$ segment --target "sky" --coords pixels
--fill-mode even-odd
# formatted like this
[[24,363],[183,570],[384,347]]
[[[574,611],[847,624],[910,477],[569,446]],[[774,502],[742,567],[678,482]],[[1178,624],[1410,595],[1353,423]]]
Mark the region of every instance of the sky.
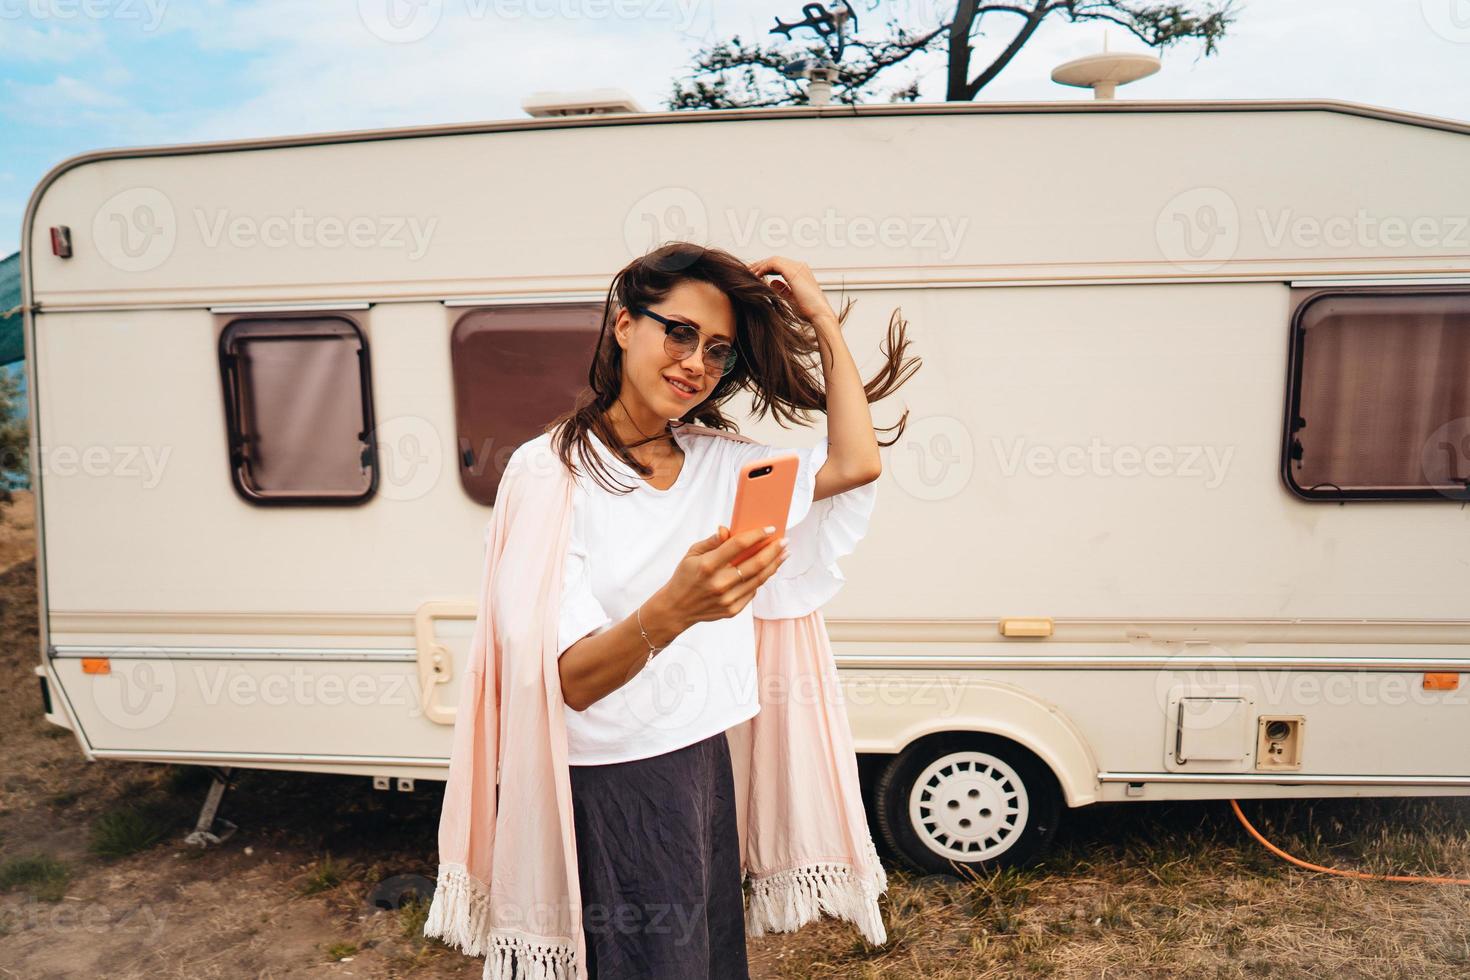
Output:
[[[73,154],[103,148],[524,117],[521,98],[538,90],[624,89],[645,109],[662,109],[674,78],[684,77],[697,49],[736,34],[748,41],[766,40],[777,15],[789,22],[801,19],[801,0],[49,0],[0,0],[0,256],[18,249],[23,213],[31,191],[50,168]],[[1470,121],[1470,0],[1236,0],[1237,19],[1215,54],[1205,57],[1198,41],[1165,48],[1159,73],[1118,90],[1122,98],[1173,99],[1332,98]],[[1072,24],[1054,14],[977,101],[1073,99],[1086,93],[1051,82],[1050,70],[1066,60],[1102,51],[1149,51],[1148,46],[1118,25]],[[871,11],[872,0],[854,0],[860,34],[871,35],[890,15],[917,28],[936,23],[953,0],[892,0]],[[923,102],[944,96],[944,63],[938,53],[899,71],[903,81],[918,77]],[[986,65],[1014,31],[1015,17],[991,14],[973,63]]]

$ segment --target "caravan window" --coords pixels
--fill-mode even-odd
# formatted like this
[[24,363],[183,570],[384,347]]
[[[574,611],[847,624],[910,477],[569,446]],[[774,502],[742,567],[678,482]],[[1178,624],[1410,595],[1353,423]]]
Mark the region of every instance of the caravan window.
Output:
[[256,503],[358,503],[372,496],[377,484],[377,456],[373,438],[368,352],[364,334],[352,320],[341,316],[282,317],[234,320],[222,330],[219,351],[228,432],[230,465],[237,492]]
[[543,304],[475,309],[462,315],[451,331],[451,350],[461,482],[470,497],[481,504],[492,505],[503,469],[516,447],[540,434],[548,423],[573,407],[578,393],[587,386],[587,371],[600,331],[603,309],[600,304]]
[[1307,298],[1294,316],[1292,370],[1284,470],[1289,487],[1308,499],[1470,499],[1470,292],[1329,293]]

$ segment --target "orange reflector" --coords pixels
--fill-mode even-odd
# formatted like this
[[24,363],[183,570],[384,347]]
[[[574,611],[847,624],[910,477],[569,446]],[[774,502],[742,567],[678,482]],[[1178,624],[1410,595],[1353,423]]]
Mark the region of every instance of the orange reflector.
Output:
[[1459,675],[1455,673],[1424,673],[1423,678],[1423,688],[1427,690],[1457,690],[1459,686]]
[[110,674],[110,658],[82,658],[82,668],[84,674]]

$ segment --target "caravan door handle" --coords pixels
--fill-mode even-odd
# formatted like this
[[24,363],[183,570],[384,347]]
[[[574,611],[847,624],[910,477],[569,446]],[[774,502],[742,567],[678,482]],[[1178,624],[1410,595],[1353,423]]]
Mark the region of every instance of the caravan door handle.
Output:
[[476,604],[471,602],[429,601],[420,605],[415,613],[416,663],[418,676],[420,709],[425,718],[434,723],[453,726],[457,712],[455,705],[440,703],[440,693],[453,678],[453,654],[437,637],[435,626],[439,620],[450,619],[474,620],[478,611]]
[[420,652],[418,659],[420,694],[420,708],[425,717],[436,723],[453,725],[456,713],[455,707],[440,704],[437,697],[439,688],[451,679],[451,658],[448,650],[441,644],[433,643]]

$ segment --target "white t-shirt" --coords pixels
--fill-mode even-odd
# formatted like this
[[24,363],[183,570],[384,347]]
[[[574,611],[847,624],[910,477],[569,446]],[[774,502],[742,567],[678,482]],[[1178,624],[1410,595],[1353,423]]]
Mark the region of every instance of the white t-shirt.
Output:
[[674,428],[675,439],[686,455],[675,483],[665,491],[652,487],[591,434],[590,441],[619,483],[635,487],[625,495],[608,492],[579,464],[569,547],[565,559],[558,637],[558,656],[584,636],[612,627],[665,585],[692,544],[730,523],[739,468],[745,462],[786,453],[798,456],[798,474],[786,532],[793,554],[734,617],[696,623],[681,633],[629,681],[581,711],[565,707],[570,765],[593,765],[641,759],[687,746],[745,721],[760,710],[755,662],[755,613],[770,619],[805,615],[836,593],[843,581],[834,559],[850,552],[862,536],[875,499],[876,482],[813,503],[815,475],[827,458],[827,441],[805,448],[784,448]]

